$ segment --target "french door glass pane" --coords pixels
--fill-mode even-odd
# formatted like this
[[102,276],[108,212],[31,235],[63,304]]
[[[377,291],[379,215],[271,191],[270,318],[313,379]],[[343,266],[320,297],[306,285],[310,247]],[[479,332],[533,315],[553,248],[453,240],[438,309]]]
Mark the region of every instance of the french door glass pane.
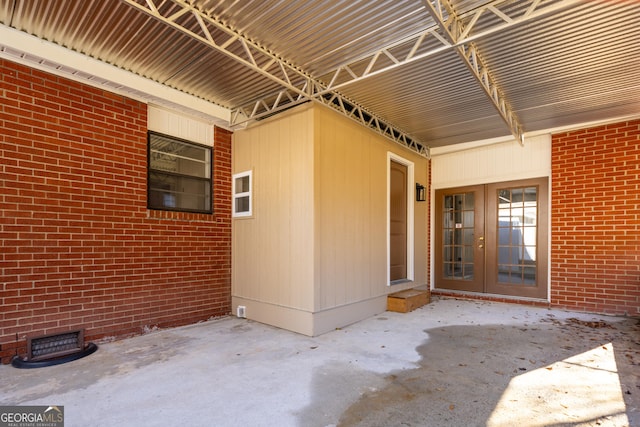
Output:
[[497,207],[498,213],[498,246],[497,250],[498,256],[498,282],[523,286],[536,284],[537,223],[538,207],[538,192],[537,187],[527,187],[525,188],[498,189],[498,203]]
[[474,227],[475,223],[474,200],[474,192],[464,193],[444,196],[443,214],[443,270],[445,278],[467,280],[474,280]]

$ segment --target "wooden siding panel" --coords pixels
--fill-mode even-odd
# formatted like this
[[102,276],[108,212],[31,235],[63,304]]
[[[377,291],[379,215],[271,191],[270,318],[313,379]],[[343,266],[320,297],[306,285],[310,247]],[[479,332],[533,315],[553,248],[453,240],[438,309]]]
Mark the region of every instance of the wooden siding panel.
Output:
[[272,119],[236,133],[234,140],[234,173],[250,169],[254,171],[253,181],[254,214],[249,218],[234,219],[233,264],[233,296],[288,307],[312,311],[313,291],[313,214],[312,190],[313,186],[312,141],[309,131],[312,126],[312,115],[307,109],[291,111],[282,117]]
[[[292,142],[289,147],[290,159],[290,170],[292,178],[289,183],[289,192],[298,196],[290,198],[289,214],[287,220],[292,231],[290,238],[290,259],[287,265],[291,279],[289,286],[289,296],[296,305],[309,310],[313,307],[314,267],[313,237],[314,233],[314,193],[313,169],[314,159],[313,152],[312,113],[307,111],[304,118],[310,122],[298,122],[291,129],[290,134]],[[300,258],[305,262],[299,262]]]
[[[316,127],[320,130],[315,143],[319,145],[319,166],[316,176],[320,190],[317,210],[320,228],[316,237],[319,241],[319,276],[317,310],[325,310],[366,300],[408,287],[426,284],[426,204],[415,204],[415,230],[422,230],[415,240],[415,281],[393,288],[388,287],[386,282],[387,272],[387,211],[387,152],[391,151],[415,163],[416,179],[426,183],[428,166],[427,160],[399,147],[395,144],[326,108],[318,108],[319,123]],[[409,197],[413,197],[412,189]]]
[[168,135],[205,145],[212,146],[214,141],[214,129],[213,125],[197,119],[173,111],[169,111],[155,106],[148,106],[148,129]]
[[450,152],[443,154],[434,154],[432,159],[433,175],[433,188],[436,189],[489,183],[546,176],[550,176],[551,168],[551,140],[548,134],[526,139],[524,147],[513,141],[473,148],[463,151]]

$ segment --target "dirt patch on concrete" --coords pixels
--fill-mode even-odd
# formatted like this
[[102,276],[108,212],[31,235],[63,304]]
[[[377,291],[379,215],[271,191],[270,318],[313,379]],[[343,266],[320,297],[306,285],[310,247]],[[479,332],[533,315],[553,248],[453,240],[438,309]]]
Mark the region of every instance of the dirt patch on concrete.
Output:
[[[395,372],[385,377],[385,385],[378,390],[367,392],[343,413],[338,426],[511,426],[516,425],[539,426],[560,425],[605,426],[640,425],[640,382],[638,364],[640,358],[639,321],[631,319],[613,323],[602,320],[558,319],[550,315],[538,323],[519,325],[448,326],[426,330],[428,338],[417,350],[423,356],[418,368]],[[613,405],[608,402],[621,392],[626,405]]]

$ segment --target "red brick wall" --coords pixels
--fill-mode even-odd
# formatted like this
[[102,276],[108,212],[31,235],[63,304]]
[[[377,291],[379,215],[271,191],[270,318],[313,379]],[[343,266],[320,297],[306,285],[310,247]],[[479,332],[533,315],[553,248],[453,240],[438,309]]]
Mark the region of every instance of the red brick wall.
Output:
[[582,311],[618,314],[638,315],[640,304],[640,120],[636,120],[554,135],[552,139],[552,221],[551,296],[552,306]]
[[150,211],[146,207],[147,141],[147,108],[145,104],[114,94],[0,59],[0,297],[0,358],[6,364],[17,351],[23,353],[25,335],[50,333],[84,327],[89,340],[138,334],[149,328],[187,324],[230,313],[231,223],[231,133],[216,128],[214,155],[214,215]]

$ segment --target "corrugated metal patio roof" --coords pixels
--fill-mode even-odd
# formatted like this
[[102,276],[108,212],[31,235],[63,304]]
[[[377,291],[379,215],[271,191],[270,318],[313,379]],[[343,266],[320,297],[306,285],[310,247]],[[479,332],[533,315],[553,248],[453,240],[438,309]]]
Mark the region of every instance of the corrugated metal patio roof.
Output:
[[640,114],[640,1],[518,0],[368,0],[364,1],[250,0],[91,0],[0,0],[0,23],[55,43],[235,111],[233,125],[261,118],[297,103],[313,100],[327,104],[403,143],[433,147],[544,130]]

